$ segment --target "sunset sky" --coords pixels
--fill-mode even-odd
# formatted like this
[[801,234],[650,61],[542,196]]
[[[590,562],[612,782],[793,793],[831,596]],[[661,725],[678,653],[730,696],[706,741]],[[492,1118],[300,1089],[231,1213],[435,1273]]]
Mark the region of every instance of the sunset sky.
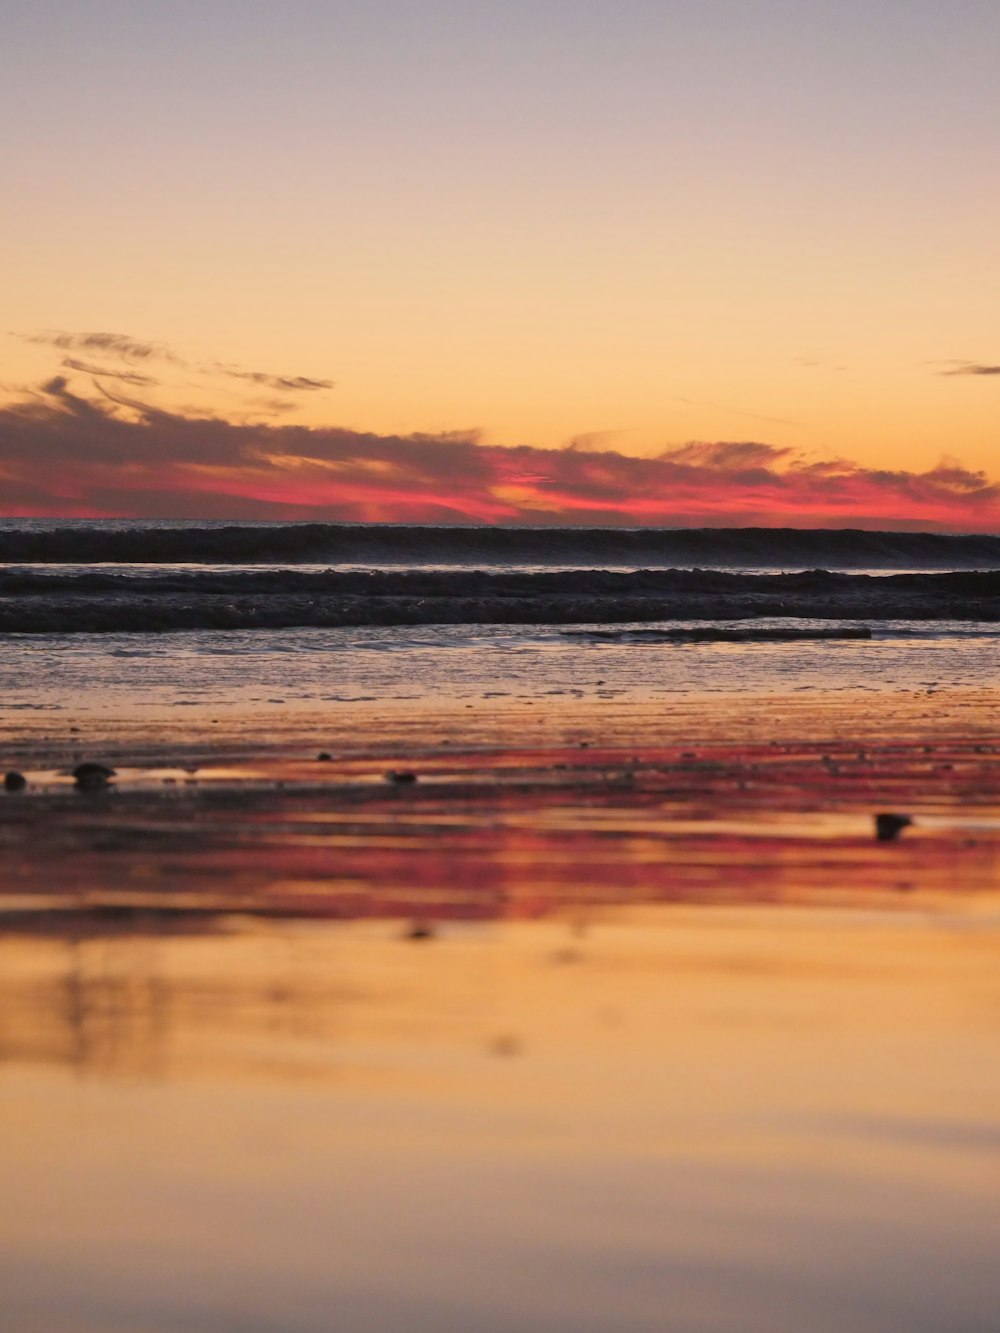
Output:
[[230,0],[36,0],[3,6],[0,94],[4,204],[0,217],[0,512],[516,522],[790,523],[1000,530],[1000,170],[1000,6],[989,0],[409,0],[299,0],[251,5]]

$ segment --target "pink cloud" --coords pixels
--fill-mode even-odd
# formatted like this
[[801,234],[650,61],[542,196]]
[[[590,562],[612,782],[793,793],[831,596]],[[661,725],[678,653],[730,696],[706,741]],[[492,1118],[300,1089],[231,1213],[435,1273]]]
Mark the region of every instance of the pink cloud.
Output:
[[12,515],[307,519],[311,520],[692,526],[775,525],[941,528],[960,532],[1000,529],[1000,484],[949,459],[926,472],[874,469],[843,459],[807,462],[790,450],[756,442],[693,442],[651,458],[632,457],[612,449],[505,447],[482,445],[473,434],[386,436],[338,428],[236,423],[217,417],[190,417],[157,409],[103,389],[98,399],[81,396],[60,375],[20,402],[0,408],[0,512]]

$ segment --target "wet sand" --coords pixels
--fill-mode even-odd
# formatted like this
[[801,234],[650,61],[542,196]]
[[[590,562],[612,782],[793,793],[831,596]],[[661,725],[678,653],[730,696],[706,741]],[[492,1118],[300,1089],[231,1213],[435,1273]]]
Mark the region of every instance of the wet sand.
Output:
[[966,901],[915,912],[682,906],[611,911],[585,926],[551,919],[449,927],[433,940],[408,940],[395,923],[229,920],[211,934],[109,930],[0,940],[2,1008],[0,1277],[5,1327],[16,1333],[243,1330],[464,1331],[772,1333],[958,1329],[986,1333],[995,1327],[1000,1093],[1000,916]]
[[[653,706],[647,700],[498,702],[455,710],[440,702],[353,705],[321,714],[254,713],[226,719],[224,735],[209,717],[192,716],[182,735],[163,736],[157,717],[110,729],[98,719],[81,732],[51,734],[51,719],[25,724],[5,752],[30,785],[0,802],[6,869],[0,905],[5,911],[250,911],[335,917],[404,916],[477,919],[542,914],[567,906],[670,901],[799,901],[815,892],[835,901],[903,894],[996,891],[1000,827],[1000,739],[995,731],[996,693],[986,689],[932,694],[689,699]],[[117,775],[107,787],[80,791],[70,772],[87,758],[112,764]],[[891,847],[874,840],[874,815],[898,810],[915,821]]]
[[[72,733],[60,717],[19,715],[4,736],[3,763],[27,774],[28,790],[0,798],[0,1177],[11,1200],[0,1221],[4,1325],[19,1333],[438,1330],[777,1333],[993,1331],[1000,1286],[994,1255],[1000,1212],[1000,697],[982,689],[586,700],[372,701],[323,709],[187,715],[87,716]],[[86,757],[111,762],[119,772],[109,789],[77,791],[67,771]],[[882,809],[913,817],[896,841],[876,841],[872,816]]]

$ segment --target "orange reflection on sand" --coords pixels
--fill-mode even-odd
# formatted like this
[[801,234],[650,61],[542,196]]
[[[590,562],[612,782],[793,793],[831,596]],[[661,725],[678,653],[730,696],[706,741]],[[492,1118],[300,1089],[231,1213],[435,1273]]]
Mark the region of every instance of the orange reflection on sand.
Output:
[[678,1326],[720,1333],[798,1333],[816,1308],[863,1333],[885,1328],[886,1311],[920,1333],[950,1326],[988,1329],[998,1292],[992,1239],[1000,1214],[994,1159],[1000,1111],[1000,950],[995,899],[986,914],[966,900],[959,911],[915,915],[790,909],[665,907],[603,912],[597,918],[452,928],[420,941],[385,923],[231,923],[214,936],[106,930],[65,939],[9,936],[0,942],[0,1071],[4,1104],[0,1168],[19,1206],[0,1213],[0,1273],[12,1326],[75,1333],[114,1327],[193,1333],[214,1322],[321,1333],[335,1307],[338,1328],[358,1333],[394,1326],[430,1333],[449,1304],[475,1327],[661,1331],[664,1309],[683,1312]]

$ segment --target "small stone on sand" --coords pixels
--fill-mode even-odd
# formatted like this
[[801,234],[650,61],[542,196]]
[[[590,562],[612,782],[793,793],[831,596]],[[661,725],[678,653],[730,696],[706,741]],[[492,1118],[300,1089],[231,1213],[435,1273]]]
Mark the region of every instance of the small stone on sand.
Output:
[[94,790],[106,786],[110,779],[115,776],[115,769],[98,762],[86,761],[76,766],[72,772],[72,774],[79,788]]
[[412,784],[418,782],[418,775],[411,771],[391,770],[385,774],[386,781],[396,784]]
[[24,790],[27,786],[27,780],[22,773],[14,770],[7,772],[4,777],[4,787],[7,792],[19,792]]
[[875,814],[875,823],[876,839],[883,841],[889,841],[897,839],[904,828],[912,825],[912,818],[906,815],[888,812]]

